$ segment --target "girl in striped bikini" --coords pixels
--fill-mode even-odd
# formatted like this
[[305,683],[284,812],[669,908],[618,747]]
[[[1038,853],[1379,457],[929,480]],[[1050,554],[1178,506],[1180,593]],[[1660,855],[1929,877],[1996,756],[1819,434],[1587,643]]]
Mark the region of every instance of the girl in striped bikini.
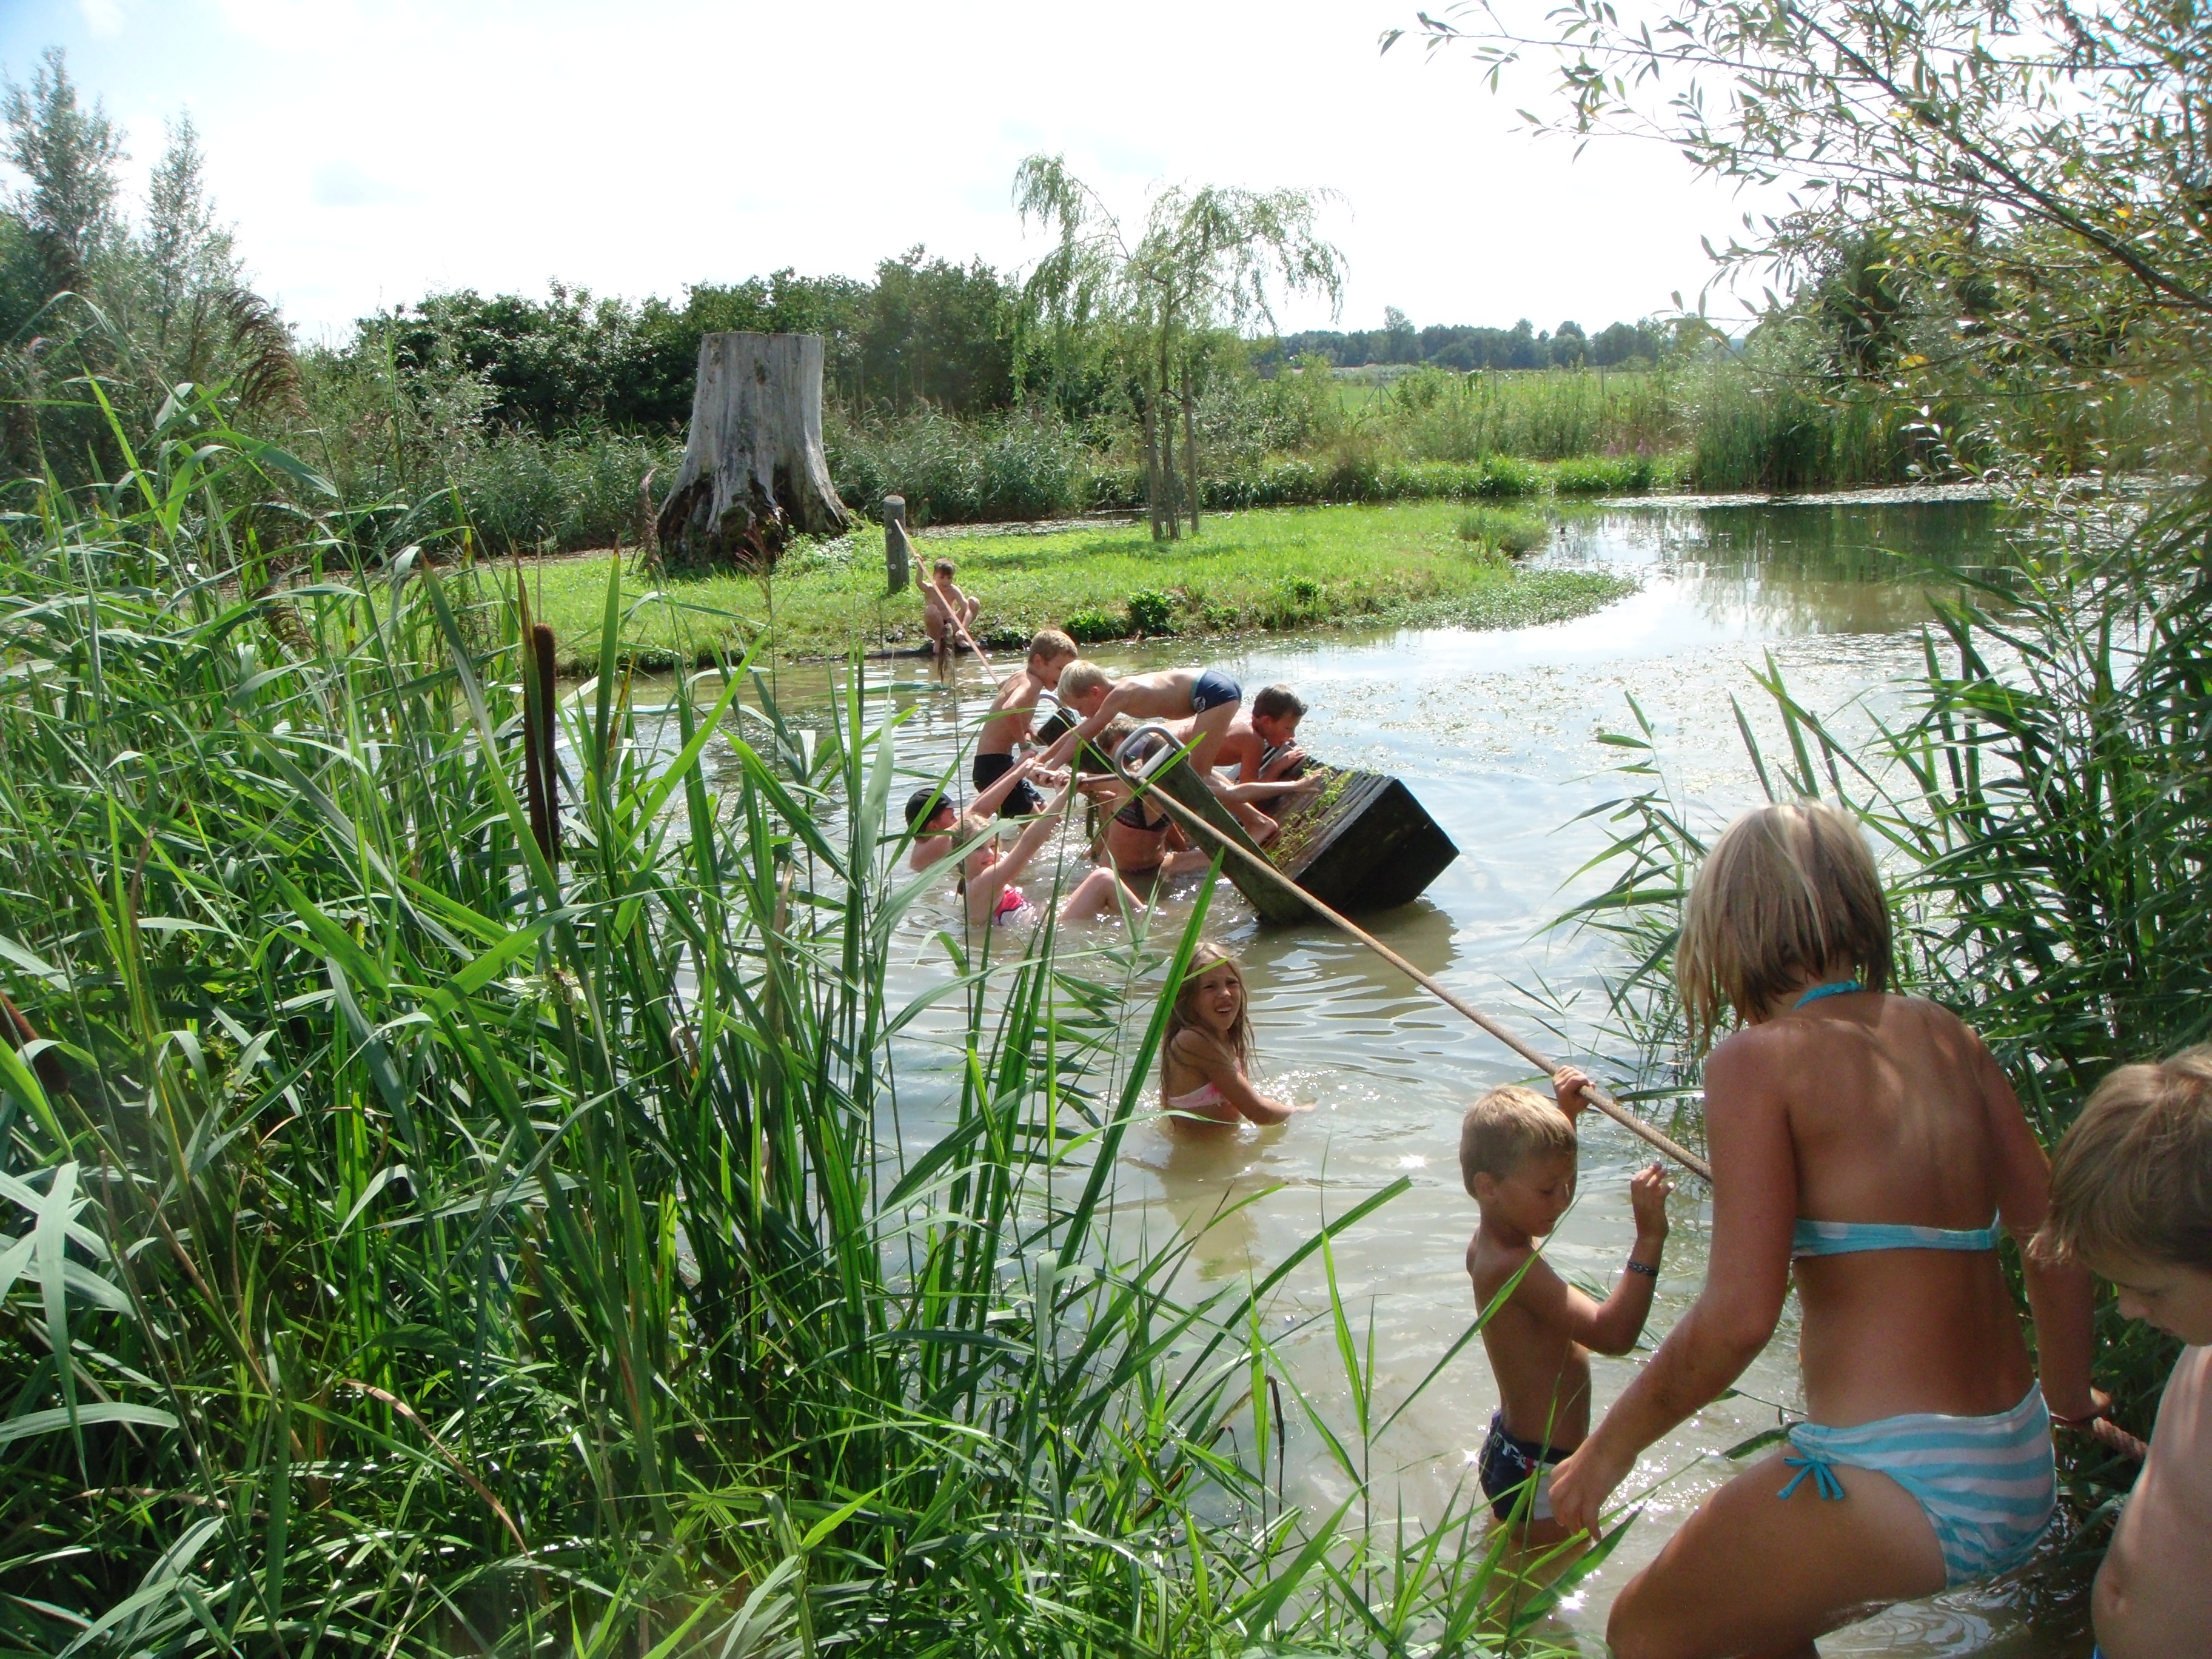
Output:
[[1856,821],[1822,804],[1770,805],[1736,820],[1705,860],[1686,908],[1676,974],[1693,1031],[1709,1040],[1726,1005],[1742,1025],[1705,1062],[1705,1123],[1714,1175],[1709,1273],[1699,1297],[1597,1428],[1553,1476],[1553,1511],[1571,1531],[1591,1527],[1646,1447],[1726,1390],[1772,1336],[1794,1274],[1802,1308],[1800,1354],[1808,1414],[1778,1449],[1712,1494],[1616,1600],[1607,1634],[1618,1659],[1814,1655],[1814,1638],[1880,1604],[1919,1597],[2021,1565],[2046,1528],[2055,1503],[2051,1424],[2085,1425],[2098,1409],[2089,1379],[2091,1283],[2083,1271],[2022,1261],[2042,1369],[2039,1385],[1997,1254],[1997,1225],[2025,1242],[2041,1226],[2050,1198],[2049,1164],[2002,1073],[1975,1033],[1936,1004],[1886,992],[1892,956],[1887,909],[1877,872]]

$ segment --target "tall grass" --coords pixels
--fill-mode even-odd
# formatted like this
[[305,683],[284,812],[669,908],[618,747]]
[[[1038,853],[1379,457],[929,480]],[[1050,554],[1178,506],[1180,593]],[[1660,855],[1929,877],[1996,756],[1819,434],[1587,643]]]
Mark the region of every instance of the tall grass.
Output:
[[[13,1047],[0,1043],[0,1432],[7,1651],[109,1655],[951,1653],[1487,1650],[1501,1567],[1464,1504],[1425,1540],[1284,1507],[1282,1397],[1369,1500],[1364,1459],[1288,1388],[1260,1328],[1270,1291],[1401,1188],[1370,1195],[1257,1282],[1184,1306],[1171,1292],[1182,1255],[1107,1236],[1110,1179],[1165,1016],[1146,975],[1187,959],[1205,916],[1158,947],[1088,958],[1044,938],[1000,963],[953,945],[941,989],[896,1006],[887,970],[917,894],[888,816],[897,751],[854,684],[803,733],[739,665],[681,683],[654,708],[612,674],[564,690],[533,679],[527,617],[495,574],[402,553],[375,577],[343,563],[340,528],[317,529],[297,553],[317,579],[262,592],[237,583],[244,506],[312,474],[187,410],[96,500],[42,495],[5,521],[0,592],[0,974]],[[562,744],[545,768],[519,763],[526,692],[554,709]],[[610,582],[601,659],[615,662],[626,617]],[[935,1019],[946,1061],[917,1066],[915,1034]]]
[[1497,454],[1544,460],[1613,454],[1660,455],[1681,447],[1687,413],[1667,371],[1568,370],[1461,374],[1426,368],[1396,380],[1360,410],[1358,425],[1411,460],[1471,462]]

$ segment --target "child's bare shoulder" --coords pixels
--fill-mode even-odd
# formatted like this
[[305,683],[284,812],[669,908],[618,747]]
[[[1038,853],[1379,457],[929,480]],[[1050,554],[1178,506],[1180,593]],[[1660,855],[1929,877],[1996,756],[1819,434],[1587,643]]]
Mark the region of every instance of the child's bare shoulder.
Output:
[[[1547,1270],[1532,1244],[1510,1246],[1495,1242],[1479,1224],[1467,1252],[1467,1266],[1479,1297],[1484,1303],[1513,1280],[1526,1265],[1528,1274]],[[1522,1273],[1522,1283],[1526,1284],[1528,1273]]]

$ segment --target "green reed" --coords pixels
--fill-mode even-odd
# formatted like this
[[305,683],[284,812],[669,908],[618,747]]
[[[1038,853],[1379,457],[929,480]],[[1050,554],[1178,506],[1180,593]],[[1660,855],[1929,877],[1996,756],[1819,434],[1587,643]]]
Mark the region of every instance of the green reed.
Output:
[[[0,525],[0,970],[16,1047],[0,1046],[0,1455],[8,1458],[0,1651],[49,1654],[465,1654],[1212,1653],[1279,1644],[1317,1650],[1488,1651],[1506,1576],[1462,1508],[1427,1535],[1376,1539],[1283,1504],[1285,1373],[1261,1334],[1270,1293],[1400,1188],[1354,1205],[1261,1281],[1187,1304],[1175,1291],[1185,1254],[1111,1237],[1111,1182],[1165,1018],[1155,988],[1195,946],[1206,908],[1171,938],[1094,957],[1042,939],[997,962],[949,941],[945,985],[900,1006],[888,970],[923,884],[902,872],[896,722],[872,726],[857,672],[805,731],[740,664],[677,684],[650,707],[617,675],[556,689],[558,847],[534,831],[523,756],[526,619],[499,569],[434,564],[415,546],[369,570],[298,462],[212,424],[204,405],[177,409],[127,475],[85,498],[40,489]],[[241,585],[248,555],[303,570],[289,589]],[[258,538],[280,497],[301,529],[282,558]],[[625,610],[610,581],[600,659],[617,661]],[[1303,1402],[1299,1443],[1339,1443]]]
[[[1759,742],[1741,703],[1735,711],[1748,754],[1767,798],[1827,797],[1863,814],[1882,850],[1895,917],[1901,982],[1959,1010],[1991,1043],[2046,1146],[2057,1143],[2100,1079],[2116,1064],[2165,1054],[2212,1036],[2212,915],[2202,900],[2212,836],[2212,774],[2203,757],[2212,714],[2211,494],[2173,491],[2151,511],[2124,502],[2018,515],[2008,562],[1980,572],[1929,563],[1931,584],[1965,593],[1940,607],[1902,716],[1854,744],[1797,699],[1771,661],[1753,680],[1784,733],[1779,753]],[[1713,823],[1667,778],[1651,724],[1632,701],[1634,728],[1605,739],[1625,749],[1623,796],[1595,811],[1613,824],[1606,890],[1570,912],[1571,921],[1613,934],[1627,964],[1612,986],[1613,1012],[1640,1055],[1649,1095],[1694,1112],[1697,1079],[1669,980],[1679,909]],[[2100,1305],[2099,1380],[2116,1392],[2124,1423],[2147,1437],[2173,1346],[2146,1327],[2123,1322],[2108,1296]],[[2129,1472],[2098,1452],[2078,1450],[2092,1498]]]

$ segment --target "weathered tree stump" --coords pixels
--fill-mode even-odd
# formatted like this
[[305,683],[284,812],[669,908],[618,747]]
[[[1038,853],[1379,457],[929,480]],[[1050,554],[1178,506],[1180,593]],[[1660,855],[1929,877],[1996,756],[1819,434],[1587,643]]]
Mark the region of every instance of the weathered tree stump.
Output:
[[905,591],[909,583],[913,558],[912,546],[906,523],[906,503],[902,495],[885,495],[882,504],[889,592],[895,594]]
[[659,563],[666,569],[769,568],[793,533],[836,534],[846,529],[849,518],[830,477],[822,442],[823,339],[817,335],[715,332],[702,337],[687,447],[678,475],[656,519]]

